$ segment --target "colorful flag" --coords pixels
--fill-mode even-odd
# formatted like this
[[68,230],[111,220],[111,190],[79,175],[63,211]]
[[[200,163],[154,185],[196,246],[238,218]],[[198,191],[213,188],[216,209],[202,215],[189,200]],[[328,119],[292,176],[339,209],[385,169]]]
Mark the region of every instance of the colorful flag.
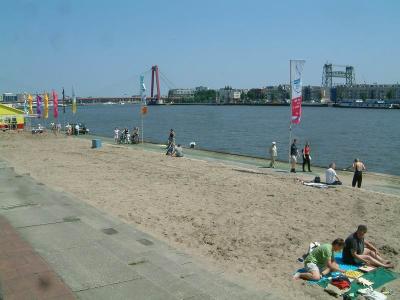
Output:
[[73,87],[72,90],[72,110],[73,114],[75,114],[77,110],[76,103],[76,98],[75,93]]
[[63,87],[62,94],[62,102],[63,110],[63,114],[65,114],[65,106],[64,102],[65,98],[65,92]]
[[146,101],[146,97],[145,93],[146,89],[144,82],[144,77],[142,74],[140,77],[140,93],[141,97],[142,105],[146,105],[147,104]]
[[52,92],[53,102],[53,108],[54,118],[57,119],[58,117],[58,97],[57,93],[53,90]]
[[48,117],[48,106],[49,98],[47,93],[45,93],[44,100],[44,118],[47,119]]
[[27,96],[25,92],[24,95],[24,113],[27,114],[28,113],[27,104]]
[[41,116],[41,107],[42,97],[39,95],[36,96],[37,105],[36,110],[38,117],[39,119]]
[[33,98],[31,94],[30,93],[28,97],[29,105],[29,114],[33,114]]
[[302,109],[301,107],[302,103],[302,86],[301,77],[305,60],[290,60],[291,84],[291,123],[295,124],[299,124],[301,119]]

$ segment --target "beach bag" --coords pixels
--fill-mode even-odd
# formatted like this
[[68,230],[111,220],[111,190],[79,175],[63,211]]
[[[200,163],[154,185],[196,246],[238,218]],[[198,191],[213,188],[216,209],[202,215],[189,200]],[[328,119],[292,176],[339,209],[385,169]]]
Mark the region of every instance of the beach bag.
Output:
[[309,245],[309,247],[306,254],[305,254],[301,257],[296,260],[299,262],[304,262],[304,261],[309,254],[316,248],[321,245],[320,244],[319,242],[311,242]]
[[347,277],[343,276],[338,276],[340,277],[334,278],[332,279],[331,284],[337,287],[342,290],[345,289],[349,288],[351,284],[350,280]]
[[316,183],[320,183],[321,181],[320,177],[318,176],[317,175],[314,179],[315,184]]
[[314,249],[320,246],[320,243],[318,242],[311,242],[308,249],[307,255],[311,253]]

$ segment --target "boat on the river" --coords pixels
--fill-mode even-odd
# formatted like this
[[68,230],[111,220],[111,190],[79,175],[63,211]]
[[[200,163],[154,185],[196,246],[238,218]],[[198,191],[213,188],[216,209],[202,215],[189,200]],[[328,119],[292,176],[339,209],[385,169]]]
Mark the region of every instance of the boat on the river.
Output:
[[364,100],[360,99],[344,99],[332,105],[335,107],[348,108],[365,108],[384,109],[388,109],[395,108],[400,106],[400,100],[392,100],[372,99],[368,99]]

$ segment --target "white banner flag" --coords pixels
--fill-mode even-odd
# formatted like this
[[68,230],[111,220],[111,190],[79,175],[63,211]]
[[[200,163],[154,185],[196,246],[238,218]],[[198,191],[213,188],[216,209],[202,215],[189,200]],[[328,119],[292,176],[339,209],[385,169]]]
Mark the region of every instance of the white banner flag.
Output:
[[295,124],[299,124],[301,119],[302,109],[301,111],[302,97],[302,84],[301,77],[305,60],[290,60],[291,84],[291,108],[292,112],[291,119],[291,123]]

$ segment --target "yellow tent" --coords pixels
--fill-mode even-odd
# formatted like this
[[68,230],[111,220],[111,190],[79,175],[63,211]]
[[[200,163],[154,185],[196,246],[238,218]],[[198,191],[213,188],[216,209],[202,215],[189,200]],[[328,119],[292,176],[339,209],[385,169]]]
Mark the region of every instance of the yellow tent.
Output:
[[24,127],[24,111],[17,109],[1,104],[0,105],[0,128],[1,130],[10,129],[23,129]]

